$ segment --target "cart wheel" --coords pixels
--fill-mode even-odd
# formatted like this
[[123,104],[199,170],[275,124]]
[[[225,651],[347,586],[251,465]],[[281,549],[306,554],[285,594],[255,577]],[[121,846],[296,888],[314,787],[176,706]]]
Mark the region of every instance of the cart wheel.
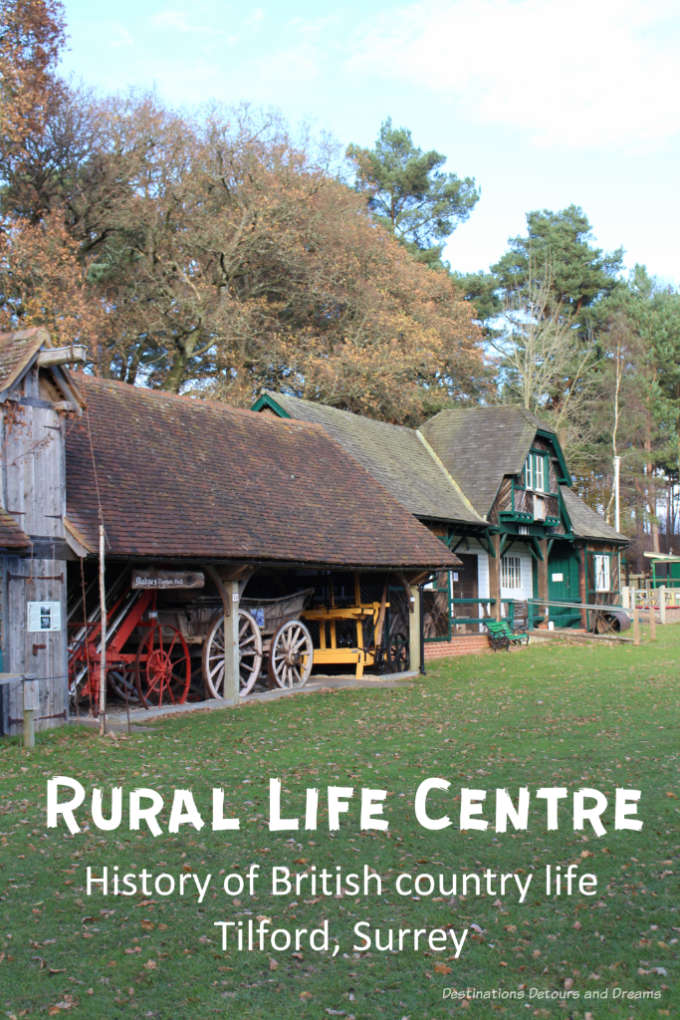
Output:
[[136,681],[139,698],[145,708],[167,704],[181,704],[186,701],[191,678],[191,663],[188,647],[180,631],[173,627],[162,628],[155,622],[138,650],[136,666]]
[[[239,638],[239,691],[241,696],[247,695],[254,685],[260,673],[262,662],[262,639],[260,629],[252,614],[240,608],[238,616]],[[213,620],[203,646],[203,678],[212,697],[217,698],[223,697],[224,681],[224,616],[221,612]]]
[[136,681],[136,670],[133,664],[129,665],[122,664],[109,670],[107,674],[107,678],[112,691],[120,698],[127,703],[134,704],[139,704],[139,696]]
[[613,614],[603,613],[602,612],[597,614],[594,631],[598,634],[607,634],[617,632],[620,628],[620,623]]
[[400,633],[395,633],[389,640],[387,655],[387,659],[390,672],[398,673],[407,671],[409,668],[409,649],[408,642],[404,634]]
[[313,643],[309,630],[300,620],[291,620],[281,625],[272,638],[269,656],[268,671],[271,678],[282,688],[290,688],[303,686],[309,678],[313,663]]

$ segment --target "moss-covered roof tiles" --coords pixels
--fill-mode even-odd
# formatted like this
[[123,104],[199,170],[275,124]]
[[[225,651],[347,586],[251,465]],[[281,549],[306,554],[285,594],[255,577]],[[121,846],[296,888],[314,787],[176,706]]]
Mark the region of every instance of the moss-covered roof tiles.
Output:
[[504,476],[519,474],[538,429],[546,428],[532,415],[520,407],[500,406],[446,409],[422,425],[421,431],[479,514],[488,515]]
[[575,536],[579,538],[594,539],[619,543],[628,543],[630,540],[610,526],[606,521],[571,489],[562,485],[560,489],[566,510],[572,525],[572,530]]
[[321,425],[335,439],[410,512],[423,519],[483,525],[483,521],[442,464],[438,463],[416,430],[368,418],[329,406],[274,392],[266,392],[271,402],[292,418]]

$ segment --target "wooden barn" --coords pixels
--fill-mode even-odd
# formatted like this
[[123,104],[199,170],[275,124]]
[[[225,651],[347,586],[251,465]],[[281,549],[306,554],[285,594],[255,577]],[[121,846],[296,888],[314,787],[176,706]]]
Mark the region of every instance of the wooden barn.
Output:
[[426,657],[454,654],[487,647],[479,617],[512,616],[514,604],[528,602],[530,627],[552,621],[555,626],[597,626],[597,612],[534,604],[530,600],[607,605],[620,600],[620,551],[628,542],[576,495],[557,435],[522,408],[501,406],[444,410],[416,430],[381,422],[283,394],[265,391],[253,407],[257,411],[319,423],[455,553],[461,562],[456,569],[439,572],[424,591]]
[[[66,367],[85,359],[83,348],[51,349],[46,331],[33,329],[0,336],[0,401],[2,408],[2,510],[0,516],[1,651],[4,683],[0,683],[0,732],[13,732],[22,722],[25,693],[44,726],[65,721],[67,711],[67,649],[66,628],[68,552],[64,528],[66,501],[64,440],[66,419],[80,413],[81,402]],[[26,689],[25,678],[33,678]]]
[[[267,655],[271,676],[284,688],[304,681],[313,667],[356,673],[420,666],[419,584],[435,571],[455,568],[460,561],[322,428],[306,422],[280,420],[210,402],[145,390],[67,370],[83,356],[78,349],[52,350],[45,332],[28,331],[0,338],[3,397],[2,602],[3,732],[15,732],[20,724],[26,675],[37,693],[36,715],[39,728],[63,721],[84,693],[86,704],[97,709],[102,672],[109,694],[151,705],[216,695],[233,703],[259,679]],[[99,567],[102,534],[106,628],[102,627]]]

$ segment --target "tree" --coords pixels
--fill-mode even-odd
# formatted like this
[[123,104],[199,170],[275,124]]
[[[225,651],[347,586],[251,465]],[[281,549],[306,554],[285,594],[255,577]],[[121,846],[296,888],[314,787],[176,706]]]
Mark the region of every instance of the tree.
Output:
[[99,348],[104,344],[109,320],[103,308],[89,290],[78,256],[78,246],[66,230],[61,212],[57,209],[36,225],[27,219],[15,218],[0,231],[0,331],[32,326],[45,326],[56,344],[67,345],[77,340],[88,345],[96,361]]
[[442,245],[460,223],[467,219],[479,196],[475,181],[468,177],[462,179],[451,173],[446,173],[442,170],[447,158],[434,150],[426,152],[414,145],[410,131],[404,128],[394,128],[389,117],[381,126],[375,147],[371,150],[350,144],[346,154],[353,167],[356,178],[356,189],[367,197],[368,207],[378,221],[388,228],[413,252],[430,265],[441,265]]
[[637,535],[638,551],[651,545],[657,553],[661,548],[661,535],[664,525],[662,509],[666,503],[665,529],[669,536],[675,531],[679,458],[680,394],[678,360],[680,356],[680,294],[657,285],[643,267],[637,266],[626,283],[619,286],[602,308],[603,327],[597,337],[603,354],[596,395],[585,412],[597,437],[590,448],[589,464],[583,480],[597,502],[612,510],[612,462],[614,455],[622,458],[621,483],[629,530]]
[[54,74],[59,52],[64,43],[64,27],[63,8],[59,0],[0,0],[0,155],[4,168],[13,167],[15,171],[22,161],[28,140],[40,134],[43,128],[51,98],[61,87]]
[[[398,421],[412,421],[451,398],[469,399],[483,383],[478,329],[448,274],[432,274],[368,216],[362,197],[333,177],[308,152],[293,145],[281,123],[240,111],[228,115],[218,110],[203,123],[176,116],[146,96],[98,101],[85,94],[64,94],[34,145],[30,171],[9,181],[5,197],[17,216],[39,210],[37,228],[62,211],[93,308],[106,310],[106,323],[92,357],[96,372],[177,392],[191,389],[247,405],[263,386],[285,389]],[[54,307],[61,308],[65,297],[51,278]]]
[[[519,403],[526,409],[550,422],[567,446],[571,423],[579,419],[578,411],[591,388],[589,377],[595,367],[596,357],[593,346],[581,348],[573,320],[560,304],[554,304],[551,275],[541,275],[537,280],[530,275],[522,289],[509,295],[498,319],[498,327],[489,335],[488,346],[496,355],[500,400],[505,403]],[[560,393],[559,402],[553,398],[556,392]]]
[[529,279],[549,281],[552,307],[561,307],[577,326],[582,339],[586,339],[594,323],[593,312],[594,306],[613,291],[616,286],[623,259],[623,249],[607,254],[592,245],[592,229],[586,216],[580,208],[573,205],[557,213],[546,210],[527,213],[528,236],[509,239],[509,249],[490,270],[497,282],[497,290],[505,296],[521,291]]

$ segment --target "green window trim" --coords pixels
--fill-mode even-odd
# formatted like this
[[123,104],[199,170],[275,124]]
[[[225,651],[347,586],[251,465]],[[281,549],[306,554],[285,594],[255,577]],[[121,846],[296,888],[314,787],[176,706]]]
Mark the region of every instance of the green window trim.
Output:
[[552,492],[550,486],[550,456],[546,451],[531,449],[524,464],[521,477],[523,486],[526,490],[538,493],[542,495],[558,495]]

